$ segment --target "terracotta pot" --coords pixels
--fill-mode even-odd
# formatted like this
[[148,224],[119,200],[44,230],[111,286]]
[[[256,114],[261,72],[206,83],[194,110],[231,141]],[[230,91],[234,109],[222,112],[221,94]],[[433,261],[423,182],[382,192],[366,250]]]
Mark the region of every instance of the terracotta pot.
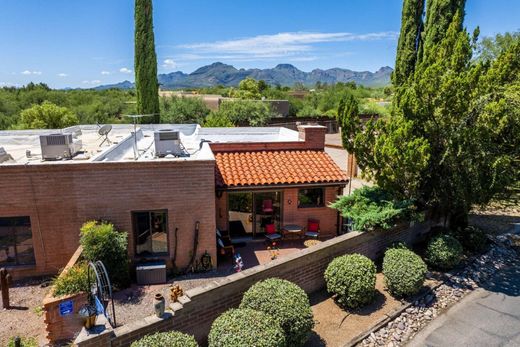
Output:
[[165,300],[161,293],[159,293],[155,295],[154,302],[154,307],[155,313],[158,318],[160,318],[164,315],[165,309]]

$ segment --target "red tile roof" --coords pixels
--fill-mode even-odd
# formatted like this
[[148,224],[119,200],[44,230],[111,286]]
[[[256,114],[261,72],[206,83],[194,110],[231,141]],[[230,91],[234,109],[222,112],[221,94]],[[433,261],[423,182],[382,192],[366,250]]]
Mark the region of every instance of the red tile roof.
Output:
[[342,183],[346,183],[347,176],[324,151],[306,150],[287,150],[284,151],[227,152],[216,153],[216,185],[220,188],[285,184]]

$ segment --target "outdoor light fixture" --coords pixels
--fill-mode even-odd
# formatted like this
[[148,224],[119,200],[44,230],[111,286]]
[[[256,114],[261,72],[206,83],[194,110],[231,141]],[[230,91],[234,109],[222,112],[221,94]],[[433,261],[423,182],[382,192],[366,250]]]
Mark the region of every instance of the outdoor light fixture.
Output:
[[287,202],[290,206],[292,204],[292,200],[290,199],[289,198]]

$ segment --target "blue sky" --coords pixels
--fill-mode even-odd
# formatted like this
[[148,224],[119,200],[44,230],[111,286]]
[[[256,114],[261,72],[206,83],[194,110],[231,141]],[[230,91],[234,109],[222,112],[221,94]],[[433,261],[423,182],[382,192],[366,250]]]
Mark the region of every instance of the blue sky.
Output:
[[[190,72],[205,64],[220,61],[242,68],[256,67],[261,68],[272,67],[280,63],[290,63],[305,71],[335,67],[374,71],[384,65],[393,66],[400,23],[401,0],[318,0],[283,1],[223,0],[154,0],[154,23],[159,72],[183,71]],[[32,81],[43,81],[54,87],[87,87],[133,79],[133,0],[0,0],[0,85],[22,85]],[[465,25],[471,30],[479,24],[483,36],[520,29],[520,1],[502,0],[467,0]]]

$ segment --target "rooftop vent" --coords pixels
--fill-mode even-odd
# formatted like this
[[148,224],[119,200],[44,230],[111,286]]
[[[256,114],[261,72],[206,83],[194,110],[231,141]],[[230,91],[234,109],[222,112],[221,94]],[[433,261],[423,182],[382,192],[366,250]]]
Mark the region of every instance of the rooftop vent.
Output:
[[52,160],[71,159],[81,148],[82,144],[81,140],[77,139],[73,139],[72,133],[61,133],[57,134],[40,135],[40,141],[42,153],[42,158],[45,160]]
[[164,157],[168,155],[171,155],[179,157],[185,157],[189,155],[182,144],[180,138],[180,132],[172,129],[160,129],[162,130],[155,131],[154,134],[155,152],[157,157]]

